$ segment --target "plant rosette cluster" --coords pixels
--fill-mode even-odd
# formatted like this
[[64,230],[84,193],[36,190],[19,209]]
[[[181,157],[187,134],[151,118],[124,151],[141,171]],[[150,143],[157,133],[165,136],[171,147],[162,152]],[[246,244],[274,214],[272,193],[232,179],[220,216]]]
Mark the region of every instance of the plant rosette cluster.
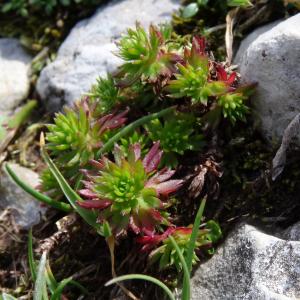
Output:
[[198,125],[196,118],[191,114],[176,113],[175,115],[170,115],[166,117],[163,121],[156,119],[152,121],[145,125],[146,130],[148,135],[152,141],[160,141],[163,152],[162,165],[164,165],[172,167],[176,167],[178,163],[178,156],[182,156],[187,150],[194,151],[199,151],[204,144],[204,139],[203,135],[198,132],[201,131],[194,128]]
[[236,91],[237,79],[237,73],[233,72],[228,75],[222,64],[214,61],[209,57],[206,51],[206,44],[204,38],[194,37],[191,48],[185,46],[183,57],[183,61],[177,64],[177,71],[174,75],[175,79],[170,80],[165,88],[168,92],[168,97],[179,99],[189,99],[192,106],[199,106],[205,107],[205,112],[221,109],[224,118],[228,118],[233,124],[238,120],[245,120],[245,116],[248,111],[248,107],[244,103],[247,97],[243,94],[242,90]]
[[200,107],[201,116],[209,111],[219,109],[222,113],[224,118],[228,118],[233,124],[238,120],[245,120],[245,116],[249,110],[245,103],[248,96],[244,88],[237,89],[238,81],[237,73],[232,71],[223,64],[214,60],[207,50],[205,39],[200,37],[195,36],[192,40],[192,44],[187,43],[183,44],[178,38],[172,38],[172,32],[166,25],[159,28],[150,25],[149,34],[137,23],[136,30],[129,29],[127,35],[123,36],[118,45],[119,49],[118,55],[126,62],[120,68],[116,78],[116,83],[119,87],[124,89],[124,93],[129,86],[133,86],[138,82],[143,86],[152,85],[155,95],[163,100],[174,100],[176,104]]
[[[215,61],[208,51],[205,40],[195,36],[190,43],[174,37],[169,26],[156,27],[151,25],[148,34],[138,23],[135,30],[130,28],[118,43],[119,55],[124,61],[117,73],[98,80],[88,95],[72,108],[65,108],[64,112],[56,115],[53,124],[49,125],[46,137],[46,148],[69,184],[82,196],[83,200],[77,200],[78,206],[96,214],[98,223],[109,226],[109,231],[116,237],[122,236],[129,229],[142,237],[154,239],[162,227],[168,226],[173,228],[167,209],[171,202],[169,196],[176,192],[183,184],[182,179],[171,179],[175,172],[179,157],[190,151],[199,151],[204,143],[204,121],[213,113],[219,121],[222,116],[234,123],[238,120],[244,120],[248,109],[245,102],[251,88],[238,86],[238,75],[223,64]],[[167,234],[162,234],[163,239],[154,257],[166,252],[162,259],[161,267],[174,264],[179,268],[179,260],[174,257]],[[184,248],[189,239],[192,230],[180,228],[175,230],[168,229],[176,241]],[[213,242],[210,229],[201,230],[195,246],[208,246]],[[56,183],[47,170],[42,177],[45,190],[50,189]],[[132,123],[121,129],[129,117],[128,110],[122,111],[125,106],[130,107],[130,119]],[[174,115],[162,115],[158,112],[171,109]],[[149,99],[143,103],[143,95]],[[144,112],[153,112],[147,117]],[[170,108],[177,105],[177,110]],[[154,145],[149,149],[152,141]]]
[[[149,257],[149,262],[152,264],[158,261],[160,270],[161,270],[174,265],[179,272],[182,271],[182,265],[178,256],[170,239],[170,235],[173,237],[184,257],[186,257],[193,228],[191,226],[187,227],[169,227],[164,233],[151,236],[145,236],[137,238],[137,242],[143,245],[142,250],[145,251],[151,251]],[[196,249],[203,249],[208,250],[208,253],[212,253],[213,249],[212,248],[213,243],[219,240],[222,235],[221,230],[218,224],[212,220],[207,222],[204,229],[200,229],[197,235],[195,246]],[[200,261],[194,250],[192,261],[193,265]]]
[[169,223],[165,209],[167,200],[170,194],[178,190],[184,181],[176,179],[169,179],[174,175],[175,170],[165,168],[157,171],[163,152],[159,149],[160,143],[156,142],[146,155],[142,159],[141,154],[141,148],[139,144],[132,145],[127,156],[123,153],[120,147],[116,144],[113,152],[114,156],[114,162],[105,157],[98,161],[91,161],[91,164],[95,167],[97,171],[84,170],[86,177],[83,183],[86,188],[79,190],[79,194],[86,200],[78,201],[78,205],[84,208],[96,210],[99,212],[98,219],[99,223],[107,222],[115,236],[119,236],[126,232],[129,227],[136,234],[143,233],[150,236],[155,233],[155,227],[159,225],[168,225]]
[[[48,131],[46,135],[47,147],[51,156],[65,177],[72,182],[80,175],[79,169],[86,166],[91,159],[94,159],[97,152],[101,146],[125,124],[126,119],[127,110],[117,114],[108,114],[100,116],[95,115],[96,102],[92,102],[87,96],[80,101],[76,103],[73,108],[65,107],[63,113],[57,113],[54,119],[54,123],[47,125]],[[45,169],[41,176],[42,185],[42,190],[46,191],[55,190],[58,188],[56,181],[53,177],[49,169]]]
[[[98,161],[93,160],[90,162],[94,168],[93,170],[81,170],[85,175],[84,188],[78,191],[84,200],[76,201],[80,207],[97,212],[98,223],[109,227],[109,231],[117,238],[126,234],[128,229],[140,236],[137,241],[143,245],[142,251],[157,247],[149,256],[151,264],[158,261],[161,269],[175,265],[179,272],[182,268],[180,260],[169,238],[171,234],[185,256],[192,233],[192,227],[176,227],[171,224],[167,210],[169,196],[177,191],[184,184],[182,179],[171,179],[176,171],[168,168],[158,169],[163,153],[160,149],[160,141],[154,144],[146,155],[142,158],[141,145],[137,143],[132,145],[125,154],[116,143],[113,153],[113,161],[104,156]],[[211,248],[213,243],[221,237],[221,231],[217,223],[209,220],[204,229],[199,231],[196,241],[196,249],[202,247]],[[170,226],[163,234],[157,234],[162,226]],[[199,261],[195,252],[193,258],[193,263]]]

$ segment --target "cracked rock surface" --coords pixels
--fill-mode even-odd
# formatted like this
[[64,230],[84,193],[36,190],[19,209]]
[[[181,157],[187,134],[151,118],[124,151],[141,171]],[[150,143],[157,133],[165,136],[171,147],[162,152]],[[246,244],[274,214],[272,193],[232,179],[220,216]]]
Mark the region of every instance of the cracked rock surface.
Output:
[[201,299],[210,300],[276,300],[299,299],[300,295],[300,246],[299,231],[297,235],[296,233],[299,229],[299,223],[286,230],[278,237],[267,234],[250,225],[244,224],[237,227],[228,237],[225,242],[216,252],[214,256],[210,260],[199,267],[192,278],[192,300],[197,300]]

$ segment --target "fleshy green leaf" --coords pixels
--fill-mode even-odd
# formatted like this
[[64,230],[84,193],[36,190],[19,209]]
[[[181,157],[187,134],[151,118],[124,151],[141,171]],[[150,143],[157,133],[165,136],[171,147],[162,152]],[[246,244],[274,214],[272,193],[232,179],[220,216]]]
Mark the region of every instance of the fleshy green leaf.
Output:
[[213,242],[213,243],[217,241],[221,238],[222,234],[221,228],[220,228],[219,224],[212,220],[211,220],[207,222],[206,227],[210,232],[208,234],[209,239]]
[[185,7],[182,12],[182,17],[186,19],[189,18],[190,18],[196,15],[199,10],[199,7],[197,3],[191,3]]

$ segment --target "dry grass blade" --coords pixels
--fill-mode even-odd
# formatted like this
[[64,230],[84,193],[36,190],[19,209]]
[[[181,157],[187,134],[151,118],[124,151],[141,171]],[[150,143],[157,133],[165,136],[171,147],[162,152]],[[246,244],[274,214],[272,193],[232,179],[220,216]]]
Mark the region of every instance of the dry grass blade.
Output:
[[9,117],[5,117],[2,115],[0,115],[0,153],[2,153],[10,143],[14,137],[19,128],[26,122],[37,105],[37,101],[35,100],[31,100],[20,108],[14,115]]
[[[109,249],[111,258],[111,269],[112,275],[114,279],[117,278],[116,272],[115,269],[115,259],[114,252],[115,244],[115,240],[113,236],[111,236],[106,239]],[[130,298],[134,300],[141,300],[137,297],[130,291],[126,288],[120,283],[117,283],[121,290]]]
[[227,15],[226,18],[226,27],[225,40],[227,56],[226,62],[229,66],[230,65],[232,60],[233,54],[232,45],[233,47],[233,28],[236,16],[239,11],[239,8],[235,8],[237,9],[230,10]]

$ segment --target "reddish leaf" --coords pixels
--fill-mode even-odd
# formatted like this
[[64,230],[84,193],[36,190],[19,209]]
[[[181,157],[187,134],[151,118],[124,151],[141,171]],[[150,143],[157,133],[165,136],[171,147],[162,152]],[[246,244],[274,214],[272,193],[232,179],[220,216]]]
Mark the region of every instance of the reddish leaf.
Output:
[[183,180],[171,180],[154,185],[152,185],[147,187],[152,187],[156,190],[158,194],[165,196],[167,196],[171,193],[176,191],[177,190],[182,186]]
[[236,72],[232,72],[228,78],[228,76],[226,71],[221,65],[217,65],[216,67],[218,80],[222,81],[228,85],[229,85],[233,84],[235,80],[237,75]]
[[81,207],[88,209],[104,209],[108,207],[112,204],[112,202],[108,200],[87,200],[83,201],[77,201],[76,203]]
[[164,152],[159,150],[160,144],[160,143],[158,140],[152,147],[148,153],[145,157],[143,161],[143,164],[146,172],[149,173],[157,169],[158,166],[160,162],[163,153]]
[[93,199],[97,198],[97,194],[93,192],[89,189],[82,189],[78,191],[80,195],[84,197],[89,199]]
[[161,170],[156,174],[150,178],[146,184],[146,186],[150,186],[154,184],[157,184],[165,181],[172,177],[176,171],[175,170],[167,169],[169,168],[165,168]]

